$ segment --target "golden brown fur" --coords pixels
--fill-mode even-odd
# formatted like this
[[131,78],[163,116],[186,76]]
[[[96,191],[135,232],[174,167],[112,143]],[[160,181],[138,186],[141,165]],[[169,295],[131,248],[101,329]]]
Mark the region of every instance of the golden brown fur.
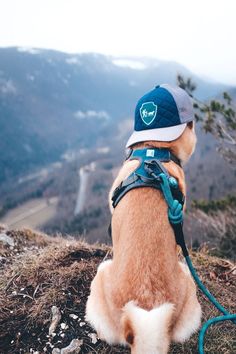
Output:
[[[184,265],[178,261],[177,248],[173,231],[167,216],[167,205],[160,192],[151,188],[138,188],[131,191],[125,195],[114,210],[112,221],[113,255],[113,260],[101,265],[91,287],[91,294],[88,300],[87,309],[87,317],[102,338],[111,343],[128,343],[131,347],[131,351],[138,354],[145,350],[145,354],[152,353],[166,353],[171,339],[179,341],[185,340],[197,326],[200,308],[196,296],[195,286]],[[193,125],[189,124],[180,138],[172,142],[163,143],[153,141],[135,145],[133,148],[154,147],[168,147],[182,162],[186,162],[194,150],[196,139]],[[161,309],[162,304],[171,304],[175,306],[163,308],[163,325],[160,330],[159,324],[150,324],[150,331],[145,334],[146,338],[155,329],[163,332],[160,339],[155,340],[162,345],[152,344],[145,345],[139,339],[146,330],[142,330],[135,318],[135,311],[140,308],[147,311],[140,312],[146,318],[152,309]],[[186,195],[186,188],[183,170],[172,161],[164,164],[170,175],[176,177],[182,192]],[[125,162],[113,184],[110,195],[113,191],[138,165],[138,160]],[[194,310],[196,314],[196,324],[192,331],[189,324],[190,312],[194,316]],[[130,301],[134,301],[134,309],[125,307]],[[98,311],[95,316],[91,312]]]

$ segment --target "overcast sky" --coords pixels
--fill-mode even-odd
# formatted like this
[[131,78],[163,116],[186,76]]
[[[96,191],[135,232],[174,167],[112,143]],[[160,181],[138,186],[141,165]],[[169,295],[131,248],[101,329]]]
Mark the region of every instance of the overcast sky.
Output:
[[20,46],[50,48],[68,52],[96,52],[121,56],[149,56],[169,60],[177,61],[197,73],[218,81],[236,85],[236,0],[230,0],[138,0],[0,0],[0,46]]

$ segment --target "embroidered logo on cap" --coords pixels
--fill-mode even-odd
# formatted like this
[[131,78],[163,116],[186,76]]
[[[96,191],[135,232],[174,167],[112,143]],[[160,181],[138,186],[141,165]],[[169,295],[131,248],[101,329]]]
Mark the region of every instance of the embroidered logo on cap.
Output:
[[156,116],[157,112],[157,105],[154,104],[154,102],[146,102],[144,103],[143,103],[140,109],[140,113],[142,120],[146,125],[150,125],[154,120]]

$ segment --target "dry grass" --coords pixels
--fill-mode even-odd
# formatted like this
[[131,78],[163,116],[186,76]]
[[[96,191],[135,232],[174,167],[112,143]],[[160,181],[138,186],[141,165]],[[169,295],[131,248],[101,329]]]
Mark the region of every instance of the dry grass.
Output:
[[12,238],[14,242],[14,247],[6,247],[0,240],[0,256],[7,257],[7,261],[11,261],[13,256],[18,255],[27,250],[39,249],[45,247],[51,243],[52,243],[54,239],[42,233],[36,232],[29,229],[15,230],[7,231],[4,226],[0,224],[0,233],[4,233]]
[[[77,242],[60,238],[52,238],[28,230],[24,231],[12,231],[7,233],[14,238],[16,253],[13,248],[10,253],[5,245],[4,258],[11,258],[8,262],[3,263],[0,273],[0,353],[29,353],[37,350],[40,353],[51,353],[53,347],[62,348],[69,344],[72,339],[76,338],[83,339],[82,353],[129,353],[129,350],[119,347],[111,347],[99,340],[94,344],[89,336],[93,331],[84,321],[84,313],[86,300],[89,293],[90,283],[96,272],[97,265],[102,261],[104,257],[110,256],[111,250],[106,246],[88,245],[83,242]],[[235,313],[234,301],[236,290],[233,266],[231,262],[214,257],[208,256],[206,249],[201,252],[193,254],[193,262],[206,285],[226,308]],[[231,354],[235,352],[233,346],[233,338],[235,330],[233,324],[229,323],[212,327],[207,334],[205,347],[206,353],[218,353]],[[51,317],[51,308],[54,304],[60,309],[62,316],[60,323],[64,323],[69,327],[62,329],[59,324],[54,337],[49,337],[48,333]],[[185,345],[172,345],[170,353],[197,354],[197,333]],[[218,314],[210,304],[199,294],[203,309],[205,319]]]

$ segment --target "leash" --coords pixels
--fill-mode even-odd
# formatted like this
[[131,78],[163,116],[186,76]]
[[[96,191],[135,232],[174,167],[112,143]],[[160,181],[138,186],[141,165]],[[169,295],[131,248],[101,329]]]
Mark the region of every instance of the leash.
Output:
[[236,314],[230,314],[216,299],[209,291],[204,285],[201,281],[193,265],[186,246],[183,230],[183,208],[181,203],[177,200],[173,198],[172,193],[170,187],[174,185],[178,188],[178,184],[177,180],[173,177],[169,177],[163,172],[156,174],[155,171],[160,172],[159,165],[156,161],[145,161],[144,167],[149,174],[160,184],[163,194],[168,205],[168,215],[169,221],[174,231],[175,236],[177,244],[181,247],[184,256],[189,269],[192,276],[199,288],[202,292],[215,307],[223,314],[222,316],[214,317],[205,322],[200,331],[198,343],[199,354],[204,354],[204,344],[205,336],[206,332],[210,326],[223,321],[227,321],[231,320],[236,326]]

